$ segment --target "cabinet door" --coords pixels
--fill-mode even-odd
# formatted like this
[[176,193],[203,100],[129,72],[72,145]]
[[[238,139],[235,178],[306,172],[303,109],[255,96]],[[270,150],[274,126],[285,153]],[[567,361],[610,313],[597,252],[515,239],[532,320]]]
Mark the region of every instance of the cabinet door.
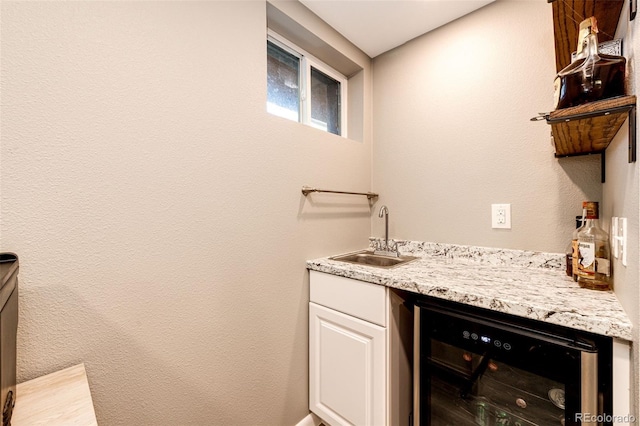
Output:
[[310,302],[310,346],[309,350],[310,374],[310,410],[320,417],[327,425],[356,425],[369,426],[385,424],[386,410],[385,353],[386,341],[385,329],[376,325]]

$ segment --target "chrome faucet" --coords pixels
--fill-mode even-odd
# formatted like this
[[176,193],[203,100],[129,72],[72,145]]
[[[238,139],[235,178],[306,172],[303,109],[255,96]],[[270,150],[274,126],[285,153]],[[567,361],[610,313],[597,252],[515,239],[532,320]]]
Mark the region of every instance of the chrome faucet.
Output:
[[385,237],[383,250],[388,250],[388,221],[389,211],[386,205],[382,205],[379,211],[379,218],[382,218],[384,215],[385,221]]
[[384,244],[376,244],[376,250],[373,252],[376,254],[384,255],[388,256],[399,257],[399,254],[397,248],[397,243],[390,246],[389,243],[389,236],[388,221],[389,211],[386,205],[382,205],[379,211],[379,218],[385,217],[385,231]]

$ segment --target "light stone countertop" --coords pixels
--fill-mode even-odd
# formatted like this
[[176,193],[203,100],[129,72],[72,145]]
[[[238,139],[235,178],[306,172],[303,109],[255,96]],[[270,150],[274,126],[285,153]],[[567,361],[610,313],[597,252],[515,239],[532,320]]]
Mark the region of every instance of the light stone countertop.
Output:
[[505,313],[626,340],[632,341],[632,325],[613,291],[600,291],[583,289],[564,273],[564,254],[490,248],[410,241],[401,241],[400,252],[404,255],[420,256],[418,260],[390,269],[386,269],[331,260],[327,257],[307,261],[307,269],[359,280]]

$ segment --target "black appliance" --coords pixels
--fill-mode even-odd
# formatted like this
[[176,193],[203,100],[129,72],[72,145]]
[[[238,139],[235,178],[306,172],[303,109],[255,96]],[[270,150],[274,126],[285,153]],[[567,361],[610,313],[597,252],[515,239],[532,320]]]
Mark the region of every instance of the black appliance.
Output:
[[443,426],[538,426],[612,425],[606,419],[612,408],[612,339],[602,336],[461,304],[425,297],[414,302],[414,426]]
[[0,253],[0,387],[2,414],[2,426],[10,426],[12,414],[16,398],[16,364],[18,309],[18,286],[17,282],[18,268],[18,257],[11,253]]

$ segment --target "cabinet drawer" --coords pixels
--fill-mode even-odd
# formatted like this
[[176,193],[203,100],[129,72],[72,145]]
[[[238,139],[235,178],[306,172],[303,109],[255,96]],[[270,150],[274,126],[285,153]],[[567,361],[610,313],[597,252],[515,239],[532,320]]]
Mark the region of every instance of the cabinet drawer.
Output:
[[386,327],[386,287],[356,280],[315,271],[310,271],[310,301],[315,303],[364,320]]

